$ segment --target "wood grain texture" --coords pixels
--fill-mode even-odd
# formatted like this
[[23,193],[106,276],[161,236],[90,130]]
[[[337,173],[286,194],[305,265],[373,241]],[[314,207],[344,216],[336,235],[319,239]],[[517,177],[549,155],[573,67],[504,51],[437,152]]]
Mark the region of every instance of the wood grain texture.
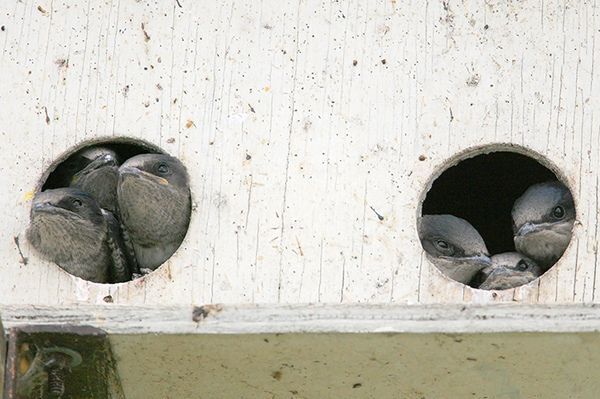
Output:
[[452,333],[534,332],[543,333],[600,332],[600,309],[595,305],[567,304],[559,305],[493,304],[467,306],[458,304],[397,305],[387,304],[337,304],[289,305],[274,305],[135,306],[120,305],[110,306],[89,305],[67,306],[33,306],[13,305],[0,307],[6,328],[19,327],[25,325],[73,326],[94,327],[111,334],[175,334],[194,335],[217,334],[306,333]]
[[[141,2],[130,0],[73,2],[24,0],[1,2],[0,41],[0,135],[3,157],[1,169],[0,304],[65,305],[75,303],[105,305],[103,298],[110,294],[114,303],[132,305],[186,305],[208,303],[365,303],[380,304],[525,302],[546,304],[598,302],[598,251],[600,142],[600,37],[600,8],[595,1],[453,2],[341,1],[218,1]],[[134,137],[157,145],[184,161],[191,175],[193,211],[189,233],[178,252],[155,273],[134,282],[109,286],[82,281],[39,259],[24,239],[31,198],[45,169],[75,146],[106,137]],[[579,216],[571,245],[554,269],[529,285],[497,294],[474,290],[444,278],[425,258],[417,237],[416,218],[421,197],[432,176],[464,151],[490,144],[517,147],[547,157],[572,188]]]

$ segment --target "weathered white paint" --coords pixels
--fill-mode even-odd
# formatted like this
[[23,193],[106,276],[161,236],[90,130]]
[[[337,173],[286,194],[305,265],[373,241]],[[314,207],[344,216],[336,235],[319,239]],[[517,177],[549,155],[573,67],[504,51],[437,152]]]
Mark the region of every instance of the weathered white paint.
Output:
[[186,306],[111,306],[85,305],[65,307],[47,306],[5,306],[1,308],[4,323],[7,328],[16,327],[26,324],[49,325],[93,326],[112,334],[240,334],[279,333],[465,333],[520,332],[556,333],[579,332],[600,332],[600,307],[592,305],[552,305],[494,304],[466,306],[462,305],[422,305],[402,306],[385,304],[375,305],[337,304],[337,305],[209,305],[205,308]]
[[[105,304],[103,300],[109,294],[117,305],[182,306],[207,303],[250,304],[343,303],[397,304],[519,302],[547,304],[597,302],[600,147],[600,55],[600,10],[594,1],[457,2],[343,1],[178,1],[149,3],[131,0],[74,2],[26,0],[1,2],[0,61],[0,138],[2,145],[0,259],[0,304],[33,305]],[[39,259],[24,240],[31,197],[44,170],[73,147],[100,138],[125,136],[146,140],[181,158],[190,170],[194,208],[190,230],[180,250],[160,270],[138,281],[110,286],[84,282]],[[556,268],[528,286],[496,294],[474,290],[447,279],[428,263],[418,242],[415,221],[422,192],[433,174],[467,148],[508,142],[543,155],[561,171],[574,192],[579,218],[571,245]],[[24,265],[13,237],[19,237]],[[371,207],[385,218],[380,222]]]

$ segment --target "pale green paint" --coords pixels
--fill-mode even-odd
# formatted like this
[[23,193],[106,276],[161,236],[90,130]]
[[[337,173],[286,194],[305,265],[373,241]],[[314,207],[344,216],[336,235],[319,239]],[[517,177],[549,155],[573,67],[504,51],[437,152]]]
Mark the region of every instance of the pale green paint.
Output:
[[4,392],[4,379],[6,359],[7,342],[6,341],[5,331],[0,320],[0,398],[3,398]]
[[443,399],[461,398],[528,399],[575,398],[580,399],[600,397],[600,379],[597,374],[600,361],[600,335],[596,333],[493,333],[489,334],[295,334],[201,335],[115,335],[111,337],[126,395],[128,399],[145,398],[367,398]]

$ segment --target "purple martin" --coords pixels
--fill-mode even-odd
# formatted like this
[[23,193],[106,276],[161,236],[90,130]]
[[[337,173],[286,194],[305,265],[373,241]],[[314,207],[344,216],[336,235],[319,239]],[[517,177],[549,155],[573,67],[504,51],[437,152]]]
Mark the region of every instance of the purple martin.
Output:
[[569,244],[575,219],[575,209],[572,196],[568,188],[558,181],[553,181],[533,185],[526,190],[521,197],[515,201],[512,212],[514,239],[516,250],[537,262],[545,271],[560,258]]
[[73,188],[60,188],[43,191],[37,194],[33,201],[31,212],[31,222],[27,232],[27,237],[32,246],[46,259],[55,263],[69,273],[80,278],[99,283],[130,281],[131,275],[128,261],[119,232],[119,224],[111,213],[100,208],[96,201],[89,194]]
[[69,186],[81,189],[81,190],[90,194],[99,204],[101,208],[108,210],[114,213],[116,210],[117,199],[116,190],[118,178],[118,159],[115,152],[105,147],[93,147],[80,152],[69,166],[75,170],[72,175]]
[[512,288],[526,284],[540,276],[543,270],[532,260],[516,252],[508,252],[492,256],[492,265],[482,270],[476,278],[479,278],[479,283],[475,281],[470,284],[476,288],[488,290],[502,290]]
[[183,164],[177,159],[165,154],[142,154],[130,158],[119,169],[119,179],[117,188],[118,204],[124,232],[134,251],[139,267],[145,271],[154,270],[162,264],[176,251],[186,234],[191,212],[190,192],[187,172]]
[[492,265],[488,250],[482,237],[472,225],[463,219],[450,215],[423,215],[419,222],[419,236],[423,247],[433,264],[447,276],[464,284],[469,283],[476,273],[486,267]]

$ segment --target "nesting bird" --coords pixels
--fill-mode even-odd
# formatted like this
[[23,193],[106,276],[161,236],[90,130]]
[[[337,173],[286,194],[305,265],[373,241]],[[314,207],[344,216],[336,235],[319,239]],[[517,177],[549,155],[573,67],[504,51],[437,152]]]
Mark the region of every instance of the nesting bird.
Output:
[[471,285],[476,288],[488,290],[500,290],[512,288],[526,284],[540,276],[543,270],[532,260],[516,252],[508,252],[492,256],[492,265],[482,270],[476,277],[480,281],[472,281]]
[[98,283],[117,282],[128,281],[131,277],[128,262],[119,233],[119,225],[111,213],[102,209],[91,195],[74,188],[60,188],[44,191],[36,195],[33,201],[30,226],[27,232],[27,238],[34,248],[45,258],[57,264],[72,275]]
[[513,235],[516,252],[508,252],[494,255],[490,258],[483,239],[475,229],[466,221],[451,215],[423,215],[419,225],[419,234],[423,247],[435,265],[447,275],[457,281],[482,289],[507,289],[525,284],[539,277],[561,257],[569,244],[575,219],[575,210],[573,198],[567,187],[558,181],[553,181],[531,185],[514,203],[512,209]]
[[538,263],[545,271],[561,257],[569,244],[575,219],[575,209],[572,196],[568,188],[558,181],[553,181],[533,185],[526,190],[521,197],[515,201],[512,212],[514,239],[516,250]]
[[482,237],[472,225],[463,219],[450,215],[423,215],[419,222],[419,236],[423,247],[434,264],[439,269],[447,276],[459,282],[466,284],[482,269],[491,265],[491,261],[488,250]]
[[67,175],[68,186],[78,188],[92,196],[102,208],[115,213],[117,201],[116,194],[116,190],[118,178],[118,159],[117,155],[113,150],[103,147],[91,147],[78,154],[65,165],[65,171]]
[[119,169],[119,176],[117,190],[118,206],[124,231],[133,248],[139,267],[143,269],[154,270],[168,259],[175,251],[181,243],[186,233],[191,211],[191,204],[187,170],[182,163],[176,158],[163,154],[141,154],[128,159]]

